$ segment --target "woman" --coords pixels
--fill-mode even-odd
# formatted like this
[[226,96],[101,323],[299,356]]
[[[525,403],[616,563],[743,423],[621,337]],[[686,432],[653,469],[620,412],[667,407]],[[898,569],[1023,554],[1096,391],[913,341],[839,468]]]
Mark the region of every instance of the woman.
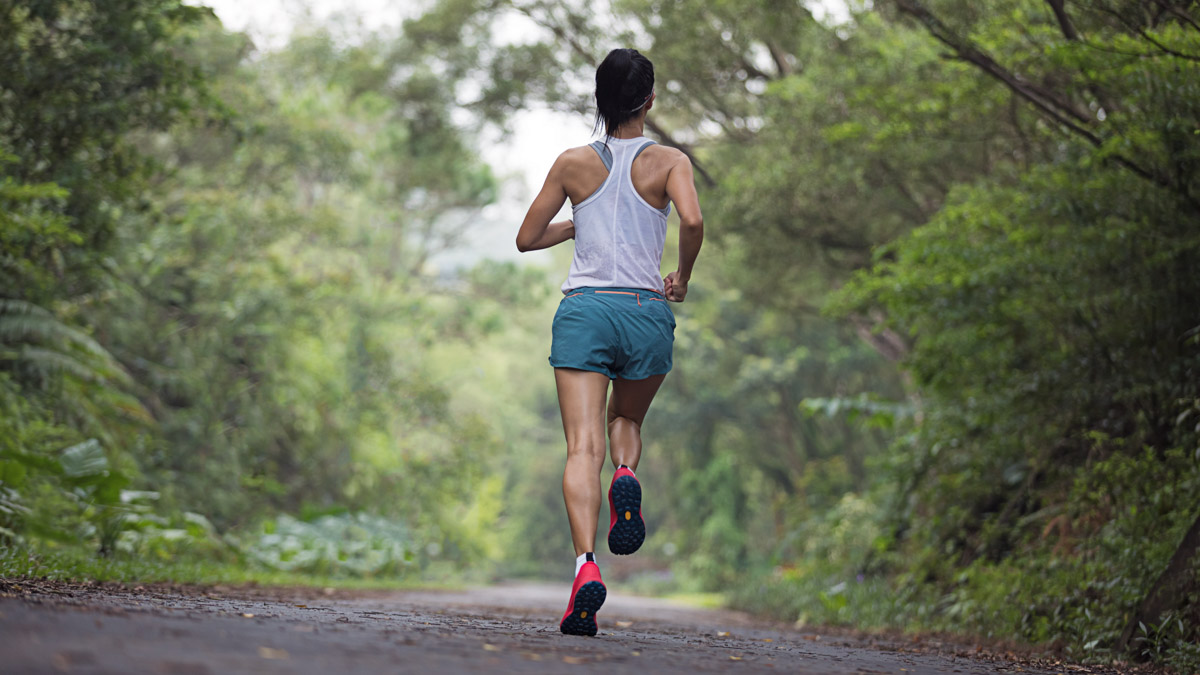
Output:
[[[565,151],[556,160],[522,224],[516,240],[519,251],[543,249],[575,238],[574,257],[553,324],[551,356],[567,445],[563,489],[576,557],[576,576],[567,610],[559,626],[563,634],[596,635],[596,614],[607,594],[593,553],[601,500],[600,474],[606,452],[605,429],[615,472],[609,491],[610,516],[609,547],[614,554],[631,554],[641,546],[646,533],[641,514],[641,489],[635,475],[642,449],[640,429],[650,404],[672,364],[674,317],[666,301],[683,302],[703,236],[703,223],[689,158],[678,150],[657,145],[644,137],[645,118],[655,102],[653,65],[633,48],[611,51],[596,70],[597,129],[603,124],[605,140]],[[662,279],[659,274],[671,202],[680,218],[678,268]],[[573,220],[550,223],[567,198],[572,202]]]

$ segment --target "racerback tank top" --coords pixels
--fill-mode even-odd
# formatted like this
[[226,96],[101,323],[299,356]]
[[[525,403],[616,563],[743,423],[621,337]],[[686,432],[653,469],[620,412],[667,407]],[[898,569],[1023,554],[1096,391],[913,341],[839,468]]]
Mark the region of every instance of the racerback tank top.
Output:
[[573,207],[575,238],[574,256],[568,276],[562,287],[564,293],[583,287],[624,287],[663,291],[663,284],[660,270],[670,205],[662,209],[652,206],[639,195],[631,180],[631,166],[643,150],[655,142],[644,137],[630,139],[609,138],[607,144],[599,141],[591,144],[610,171],[606,180],[593,194]]

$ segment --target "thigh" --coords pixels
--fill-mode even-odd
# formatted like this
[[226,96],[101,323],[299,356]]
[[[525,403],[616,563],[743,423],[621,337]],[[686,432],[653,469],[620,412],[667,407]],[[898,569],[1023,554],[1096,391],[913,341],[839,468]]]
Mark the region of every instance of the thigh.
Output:
[[604,411],[610,377],[601,373],[569,368],[555,368],[555,377],[562,420],[565,434],[569,443],[584,436],[599,434],[603,438],[605,423]]
[[609,401],[607,419],[609,423],[617,417],[623,417],[631,420],[640,427],[651,403],[666,376],[662,374],[638,380],[617,379],[613,380],[613,392]]

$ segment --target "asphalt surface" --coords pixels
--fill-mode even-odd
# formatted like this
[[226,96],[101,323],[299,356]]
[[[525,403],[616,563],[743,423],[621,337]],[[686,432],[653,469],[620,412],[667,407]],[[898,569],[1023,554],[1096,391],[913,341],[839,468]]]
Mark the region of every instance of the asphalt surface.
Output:
[[1118,670],[1070,664],[929,639],[882,638],[816,631],[760,620],[732,611],[695,609],[666,601],[612,593],[599,614],[600,634],[593,638],[563,636],[557,628],[570,585],[511,584],[456,591],[337,591],[333,590],[81,584],[0,578],[0,673],[153,673],[171,675],[197,675],[213,673],[480,673],[779,673],[1110,673]]

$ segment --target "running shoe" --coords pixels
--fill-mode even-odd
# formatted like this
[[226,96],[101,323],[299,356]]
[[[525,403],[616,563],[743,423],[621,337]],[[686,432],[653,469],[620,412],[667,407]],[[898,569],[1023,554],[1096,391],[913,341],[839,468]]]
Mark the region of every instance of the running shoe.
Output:
[[560,623],[561,633],[572,635],[595,636],[598,630],[595,615],[606,599],[606,588],[602,580],[598,566],[593,562],[584,562],[574,581],[570,603]]
[[628,467],[620,466],[615,473],[608,494],[610,508],[610,529],[608,535],[608,544],[611,552],[620,555],[632,554],[640,548],[645,538],[645,526],[641,511],[641,491],[640,484],[632,471]]

